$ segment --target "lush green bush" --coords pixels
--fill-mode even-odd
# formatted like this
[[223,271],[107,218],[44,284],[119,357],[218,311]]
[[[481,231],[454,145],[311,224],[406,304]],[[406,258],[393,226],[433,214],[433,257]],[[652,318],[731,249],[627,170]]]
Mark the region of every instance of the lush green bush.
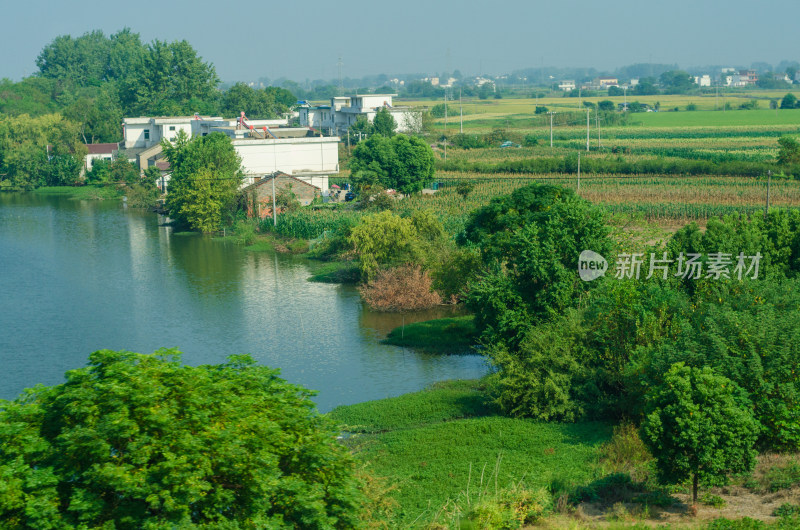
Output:
[[459,110],[449,105],[445,105],[444,103],[438,103],[431,108],[430,113],[432,117],[437,118],[444,118],[446,114],[451,117],[459,115]]
[[781,282],[756,281],[730,284],[713,289],[713,285],[696,295],[692,308],[681,316],[671,339],[640,351],[629,369],[630,373],[639,375],[631,380],[631,385],[655,387],[661,384],[663,375],[672,363],[682,362],[695,367],[709,366],[744,389],[754,406],[754,414],[760,425],[759,443],[764,449],[783,450],[796,450],[800,448],[800,411],[795,404],[800,401],[800,361],[795,353],[800,339],[800,280],[785,280]]
[[449,141],[456,147],[464,149],[470,149],[483,148],[487,147],[487,144],[483,138],[476,134],[455,134],[449,138]]
[[279,379],[277,370],[256,366],[248,356],[233,356],[223,365],[194,367],[182,365],[177,351],[163,350],[151,355],[103,350],[91,354],[88,367],[67,372],[65,384],[28,390],[14,402],[3,402],[0,411],[0,474],[3,478],[0,517],[8,528],[264,528],[268,527],[351,528],[357,523],[360,498],[350,455],[335,439],[336,431],[315,410],[308,391]]

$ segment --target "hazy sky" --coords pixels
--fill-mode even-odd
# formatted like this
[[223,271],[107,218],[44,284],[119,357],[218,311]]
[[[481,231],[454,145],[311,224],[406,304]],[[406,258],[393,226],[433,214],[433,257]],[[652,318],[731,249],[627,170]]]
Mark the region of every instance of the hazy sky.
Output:
[[748,66],[756,60],[775,64],[784,59],[800,59],[798,31],[800,0],[619,0],[612,2],[596,0],[504,0],[462,1],[410,0],[387,3],[372,0],[277,2],[272,0],[227,2],[223,0],[141,0],[132,2],[35,0],[0,0],[2,23],[0,34],[0,76],[17,80],[36,71],[35,59],[43,46],[62,33],[76,36],[97,28],[109,34],[127,26],[141,35],[143,41],[187,39],[205,60],[213,62],[222,81],[286,77],[296,80],[337,78],[337,60],[341,54],[345,78],[382,73],[429,73],[458,68],[465,74],[502,73],[529,66],[592,66],[602,70],[639,62],[678,63],[683,67],[717,64]]

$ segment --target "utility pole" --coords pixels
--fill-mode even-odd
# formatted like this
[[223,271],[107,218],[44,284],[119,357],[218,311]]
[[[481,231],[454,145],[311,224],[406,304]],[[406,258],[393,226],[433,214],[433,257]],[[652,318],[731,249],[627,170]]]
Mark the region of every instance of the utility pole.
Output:
[[624,98],[624,112],[627,112],[628,108],[627,107],[627,85],[625,86],[623,86]]
[[460,112],[460,133],[463,134],[463,111],[462,92],[460,88],[459,92]]
[[272,182],[272,197],[273,207],[272,211],[273,215],[273,220],[274,226],[277,226],[276,207],[275,184],[275,179],[277,178],[277,174],[273,175]]
[[771,170],[769,170],[768,173],[767,195],[766,202],[765,219],[768,214],[770,206],[771,178]]
[[599,119],[599,107],[596,107],[596,123],[598,138],[598,150],[600,150],[601,146],[600,134]]
[[547,111],[550,116],[550,146],[552,149],[553,145],[553,117],[556,113],[553,111]]
[[586,145],[586,149],[588,153],[590,150],[590,108],[587,108],[587,128]]
[[444,108],[445,112],[444,133],[444,159],[446,163],[447,157],[447,141],[446,132],[448,115],[447,108],[447,91],[448,90],[444,89]]
[[446,135],[447,122],[448,118],[447,99],[447,91],[448,90],[444,89],[444,106],[445,116],[444,129]]
[[338,66],[339,88],[339,96],[344,96],[343,89],[342,68],[343,64],[341,54],[338,59],[337,68]]
[[580,192],[580,159],[581,161],[580,155],[580,151],[578,154],[577,176],[577,189],[576,193],[579,194]]

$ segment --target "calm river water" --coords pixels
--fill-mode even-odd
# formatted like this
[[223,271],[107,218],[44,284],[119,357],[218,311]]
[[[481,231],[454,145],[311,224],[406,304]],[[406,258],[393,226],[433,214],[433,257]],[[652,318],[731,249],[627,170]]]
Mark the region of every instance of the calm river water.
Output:
[[[103,348],[150,352],[162,347],[176,347],[183,352],[183,362],[193,365],[223,362],[229,354],[250,353],[260,363],[281,369],[286,380],[319,391],[316,401],[321,410],[421,389],[434,381],[455,378],[475,378],[487,370],[479,356],[429,356],[378,342],[401,321],[399,316],[371,312],[363,307],[354,288],[308,282],[309,270],[306,260],[277,254],[248,252],[239,246],[196,235],[174,234],[156,214],[124,208],[118,201],[78,201],[28,194],[0,194],[0,399],[14,399],[25,387],[62,382],[65,371],[85,365],[89,353]],[[436,317],[430,314],[406,318],[406,322]]]

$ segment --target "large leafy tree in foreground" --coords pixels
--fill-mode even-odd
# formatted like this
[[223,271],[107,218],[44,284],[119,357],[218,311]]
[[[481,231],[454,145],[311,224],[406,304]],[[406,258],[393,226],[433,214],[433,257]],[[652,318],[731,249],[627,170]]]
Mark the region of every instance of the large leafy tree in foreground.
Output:
[[214,133],[189,140],[186,134],[180,131],[173,145],[165,140],[161,142],[172,173],[166,204],[170,217],[180,224],[202,232],[211,232],[219,228],[226,216],[230,216],[236,208],[236,203],[243,177],[240,158],[233,147],[228,137],[221,133]]
[[310,392],[279,379],[277,370],[255,365],[248,356],[233,356],[223,365],[192,367],[181,365],[178,352],[169,349],[150,355],[104,350],[92,353],[88,367],[67,372],[65,384],[29,390],[16,400],[0,404],[0,515],[4,528],[113,528],[122,529],[208,527],[221,528],[350,528],[356,524],[358,495],[349,453],[335,440],[335,432],[315,410]]

